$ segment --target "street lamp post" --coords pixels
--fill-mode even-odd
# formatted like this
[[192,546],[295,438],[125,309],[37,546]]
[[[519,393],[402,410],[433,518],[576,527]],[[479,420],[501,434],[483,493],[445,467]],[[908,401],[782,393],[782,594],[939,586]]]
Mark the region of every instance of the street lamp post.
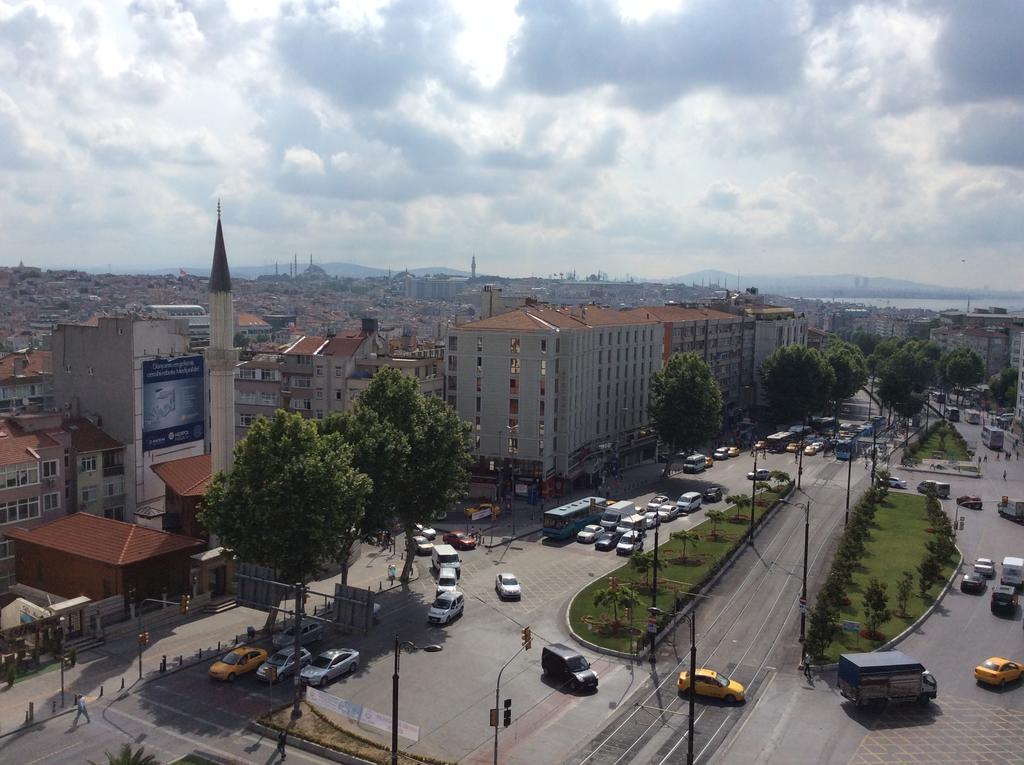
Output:
[[845,502],[844,527],[845,528],[848,522],[852,473],[852,465],[855,458],[853,451],[854,446],[858,442],[855,440],[851,440],[851,447],[848,462],[848,473]]
[[804,538],[803,553],[802,578],[801,603],[800,616],[800,629],[799,642],[803,643],[805,639],[806,607],[807,599],[807,575],[809,544],[809,515],[811,503],[810,497],[805,494],[807,498],[806,502],[802,503],[794,503],[784,499],[779,501],[785,504],[795,505],[801,507],[805,510]]
[[[394,644],[394,666],[392,696],[392,727],[391,760],[392,765],[398,765],[399,707],[398,703],[399,695],[399,680],[400,658],[401,649],[418,650],[418,646],[410,641],[401,641],[396,633]],[[442,646],[434,644],[423,646],[423,651],[434,652],[443,650]]]
[[750,520],[748,540],[749,544],[753,544],[756,498],[757,470],[758,450],[755,443],[754,457],[753,477],[751,481],[751,503]]
[[64,679],[65,661],[64,643],[65,635],[65,627],[66,617],[62,614],[59,618],[60,630],[60,651],[61,693],[61,707],[64,708],[65,704],[65,683]]
[[655,512],[656,519],[654,537],[653,562],[652,602],[652,606],[657,606],[657,583],[658,561],[659,532],[661,521],[657,510]]
[[690,624],[690,666],[688,694],[688,724],[687,765],[693,765],[694,761],[693,741],[694,737],[695,702],[696,645],[695,639],[695,609],[684,617]]

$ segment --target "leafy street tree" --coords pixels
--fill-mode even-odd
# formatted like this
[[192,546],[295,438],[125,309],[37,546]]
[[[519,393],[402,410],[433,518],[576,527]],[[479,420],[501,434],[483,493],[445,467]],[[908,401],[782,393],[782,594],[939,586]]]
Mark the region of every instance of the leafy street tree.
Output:
[[989,383],[990,390],[997,403],[1001,406],[1013,406],[1017,397],[1018,375],[1018,369],[1011,367],[1006,367],[998,374],[992,377]]
[[747,508],[751,506],[751,499],[748,495],[742,494],[734,494],[726,497],[726,503],[734,506],[733,517],[736,518],[745,517]]
[[342,560],[347,553],[344,540],[350,536],[352,528],[360,523],[372,486],[370,479],[352,464],[352,449],[337,435],[320,434],[316,422],[278,410],[272,420],[261,418],[251,427],[247,436],[236,445],[234,465],[229,478],[222,474],[215,475],[204,499],[200,522],[241,559],[273,568],[284,583],[304,583],[314,578],[324,566]]
[[593,602],[598,608],[611,608],[613,613],[613,624],[616,628],[620,623],[619,614],[620,610],[626,610],[639,601],[639,595],[634,588],[616,582],[613,578],[608,587],[595,591]]
[[882,362],[879,368],[879,381],[878,394],[882,403],[901,416],[908,419],[918,413],[923,407],[926,400],[925,390],[935,378],[936,364],[930,344],[908,341]]
[[907,616],[907,607],[909,599],[913,586],[913,573],[905,570],[897,584],[897,592],[896,599],[897,601],[898,615],[903,616]]
[[829,344],[824,354],[836,378],[829,394],[831,409],[837,420],[836,428],[838,428],[839,409],[843,401],[847,400],[863,387],[867,379],[868,373],[867,361],[860,348],[855,345],[841,341]]
[[663,475],[670,475],[672,462],[677,452],[688,454],[717,435],[721,428],[722,396],[708,365],[696,353],[673,354],[663,368],[653,376],[651,384],[651,400],[649,406],[649,414],[653,425],[663,443],[669,446],[669,452]]
[[469,448],[470,426],[439,398],[421,395],[415,379],[392,368],[384,368],[378,371],[350,410],[327,420],[322,427],[326,433],[336,432],[353,447],[353,463],[373,480],[373,488],[367,512],[359,531],[368,537],[382,530],[390,530],[397,521],[406,531],[406,555],[400,581],[407,582],[411,573],[415,551],[413,527],[414,523],[427,523],[447,512],[450,506],[464,497],[469,479],[468,467],[472,460]]
[[958,348],[949,352],[941,361],[941,370],[943,380],[955,389],[962,400],[963,389],[983,382],[985,374],[985,364],[980,354],[970,348]]
[[681,530],[672,533],[671,538],[681,543],[681,549],[680,558],[683,562],[687,560],[686,553],[686,549],[688,545],[694,545],[698,543],[700,539],[699,534],[693,530]]
[[116,755],[112,754],[109,751],[105,751],[106,763],[98,764],[90,760],[88,765],[160,765],[159,761],[152,755],[147,755],[143,746],[137,750],[133,750],[130,744],[124,743]]
[[[649,574],[654,566],[654,555],[653,551],[643,552],[644,553],[636,552],[629,557],[629,567],[635,572],[643,576],[645,586],[649,581]],[[661,568],[660,561],[659,559],[659,568]]]
[[921,563],[917,566],[918,576],[918,583],[919,593],[922,598],[926,598],[929,590],[941,572],[941,564],[933,555],[926,553]]
[[772,470],[769,475],[771,481],[775,482],[778,486],[786,483],[790,480],[790,476],[788,472],[780,470]]
[[717,510],[709,510],[705,511],[705,517],[712,525],[711,538],[717,540],[718,536],[717,530],[720,524],[724,522],[726,516],[724,511],[715,509]]
[[831,366],[819,351],[799,345],[790,345],[779,348],[764,361],[761,368],[761,376],[765,385],[774,421],[783,424],[804,423],[811,415],[825,410],[836,379]]
[[876,578],[872,576],[864,593],[863,610],[867,630],[873,637],[877,635],[878,627],[893,617],[888,605],[887,586]]
[[815,658],[823,656],[832,640],[836,621],[838,617],[838,611],[829,598],[822,593],[817,599],[814,605],[810,610],[804,646],[806,652]]

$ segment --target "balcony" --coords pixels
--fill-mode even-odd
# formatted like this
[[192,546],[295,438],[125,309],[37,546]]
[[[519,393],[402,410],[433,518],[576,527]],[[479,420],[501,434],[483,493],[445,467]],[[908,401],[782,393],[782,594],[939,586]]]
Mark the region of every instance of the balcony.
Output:
[[124,474],[124,465],[123,464],[119,465],[103,466],[103,476],[106,477],[122,475]]

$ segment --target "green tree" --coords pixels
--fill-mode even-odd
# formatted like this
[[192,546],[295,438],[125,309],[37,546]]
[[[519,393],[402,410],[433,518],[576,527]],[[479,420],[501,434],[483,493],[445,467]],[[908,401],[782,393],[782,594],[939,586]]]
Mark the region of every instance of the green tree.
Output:
[[897,593],[896,597],[899,616],[907,616],[907,607],[909,599],[913,586],[913,572],[905,570],[897,584]]
[[726,497],[726,502],[734,507],[733,517],[739,517],[743,515],[747,515],[746,510],[751,506],[751,500],[750,496],[743,494],[734,494]]
[[838,617],[838,610],[829,599],[820,593],[809,613],[804,646],[806,652],[815,658],[823,656],[831,643]]
[[786,484],[790,480],[790,476],[788,472],[780,470],[772,470],[769,475],[770,479],[778,485]]
[[688,545],[696,545],[700,540],[700,536],[696,531],[689,529],[685,529],[671,533],[671,538],[681,543],[680,559],[685,562],[686,558],[686,550]]
[[1006,367],[998,374],[992,377],[989,383],[990,390],[996,402],[1001,406],[1007,407],[1015,405],[1017,395],[1018,370],[1012,367]]
[[868,370],[866,358],[859,347],[850,343],[840,342],[829,344],[824,353],[825,358],[833,372],[835,380],[829,394],[831,409],[835,416],[838,425],[839,411],[841,404],[855,394],[865,385],[868,375]]
[[718,539],[718,534],[717,530],[720,524],[724,522],[726,516],[724,511],[715,509],[705,511],[705,518],[712,524],[711,539]]
[[[654,569],[654,555],[653,551],[642,552],[634,552],[629,559],[629,567],[636,573],[643,576],[644,584],[647,585],[649,581],[649,573]],[[658,563],[658,569],[662,568],[660,559]]]
[[372,488],[371,480],[352,465],[352,449],[337,435],[321,435],[315,422],[278,409],[272,421],[260,417],[236,448],[234,466],[229,477],[221,473],[215,475],[204,499],[199,521],[240,559],[272,567],[283,582],[308,582],[325,566],[341,560],[347,552],[345,541],[362,518],[364,506]]
[[662,442],[670,447],[664,471],[665,476],[670,475],[672,462],[678,452],[688,454],[717,435],[721,428],[722,396],[708,365],[696,353],[673,354],[663,368],[654,375],[651,382],[650,419]]
[[942,360],[942,378],[957,391],[962,400],[963,389],[977,384],[983,381],[985,373],[985,364],[980,354],[970,348],[957,348],[949,352]]
[[353,463],[374,482],[366,516],[360,528],[361,534],[371,536],[381,530],[389,530],[396,521],[406,530],[406,556],[400,580],[409,581],[415,553],[413,524],[428,523],[446,513],[451,506],[466,496],[472,457],[469,449],[471,425],[460,420],[456,412],[440,399],[420,393],[416,379],[402,374],[396,369],[386,367],[379,370],[348,412],[328,418],[322,427],[326,433],[339,433],[354,449]]
[[878,627],[893,617],[888,604],[887,585],[872,576],[863,595],[863,610],[865,622],[867,629],[873,636],[877,634]]
[[[107,750],[104,754],[107,761],[101,765],[160,765],[159,761],[152,755],[147,755],[143,746],[137,750],[133,750],[130,744],[124,743],[116,755],[112,754]],[[89,765],[99,765],[93,761],[89,760]]]
[[613,623],[616,627],[620,624],[619,611],[632,607],[639,599],[639,595],[634,588],[618,583],[613,579],[607,588],[601,589],[594,593],[593,603],[600,608],[611,608],[613,613]]
[[883,361],[879,368],[879,379],[878,394],[883,404],[904,418],[909,418],[917,414],[923,407],[926,400],[925,390],[935,378],[936,364],[929,346],[913,341],[905,343]]
[[789,345],[779,348],[762,363],[761,374],[775,422],[785,424],[804,423],[810,415],[824,411],[828,403],[830,394],[835,384],[835,374],[823,355],[818,350],[799,345]]
[[926,553],[920,564],[917,566],[919,595],[923,598],[926,598],[930,589],[941,572],[941,564],[933,555]]

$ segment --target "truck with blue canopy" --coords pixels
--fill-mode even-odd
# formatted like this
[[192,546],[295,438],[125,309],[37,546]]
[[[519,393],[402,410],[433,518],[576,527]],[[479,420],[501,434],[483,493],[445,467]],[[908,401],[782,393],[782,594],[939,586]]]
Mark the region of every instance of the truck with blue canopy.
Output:
[[919,662],[901,651],[882,651],[881,652],[840,654],[838,670],[838,684],[842,695],[859,706],[875,703],[915,701],[922,704],[926,704],[937,697],[937,683],[933,675]]

